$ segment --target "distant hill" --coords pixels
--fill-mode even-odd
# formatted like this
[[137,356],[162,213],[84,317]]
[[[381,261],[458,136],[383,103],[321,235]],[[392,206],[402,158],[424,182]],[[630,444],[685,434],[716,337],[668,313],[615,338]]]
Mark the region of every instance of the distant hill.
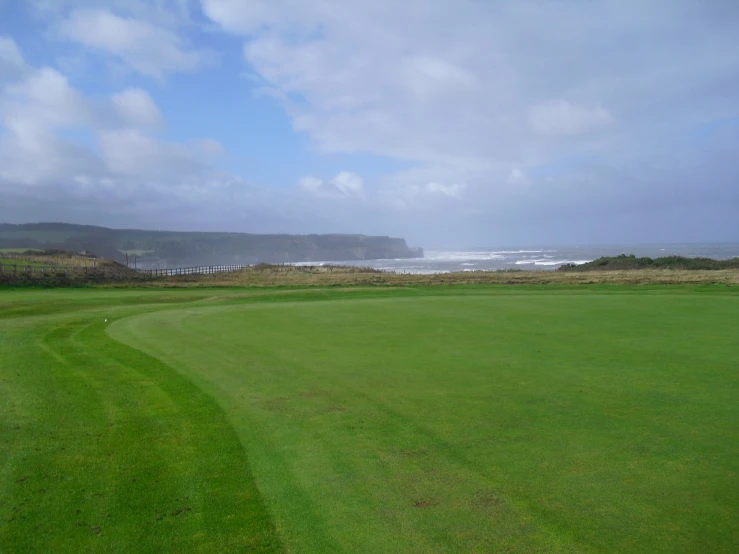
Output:
[[60,223],[0,224],[0,249],[36,248],[79,252],[86,251],[101,257],[119,261],[136,256],[139,267],[162,266],[269,263],[356,260],[371,259],[424,257],[422,248],[409,248],[404,239],[379,236],[351,235],[347,234],[307,235],[153,231],[130,229],[113,229],[95,226]]
[[663,269],[686,270],[704,270],[739,269],[739,257],[726,260],[715,260],[710,258],[674,256],[658,257],[660,258],[640,257],[633,255],[622,254],[614,257],[602,257],[584,264],[566,264],[559,267],[558,271],[575,271],[579,272],[588,271],[628,270],[637,269]]

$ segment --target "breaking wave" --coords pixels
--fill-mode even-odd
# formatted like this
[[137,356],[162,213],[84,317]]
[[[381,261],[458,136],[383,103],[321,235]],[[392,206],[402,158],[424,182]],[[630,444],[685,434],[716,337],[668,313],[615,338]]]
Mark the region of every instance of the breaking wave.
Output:
[[541,259],[528,259],[518,260],[512,263],[518,265],[525,265],[548,266],[558,266],[566,264],[572,264],[579,265],[587,263],[592,260],[553,260],[545,258]]

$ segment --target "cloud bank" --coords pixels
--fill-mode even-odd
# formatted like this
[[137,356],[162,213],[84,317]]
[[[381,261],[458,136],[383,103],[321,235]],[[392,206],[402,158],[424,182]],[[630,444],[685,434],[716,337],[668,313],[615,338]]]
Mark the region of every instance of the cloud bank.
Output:
[[[489,244],[687,240],[739,240],[739,229],[730,218],[739,206],[737,149],[739,133],[739,9],[733,2],[531,1],[505,3],[441,0],[353,3],[325,0],[106,2],[86,1],[34,2],[29,17],[50,50],[61,44],[103,75],[104,91],[74,82],[60,64],[29,62],[18,36],[0,36],[0,190],[11,208],[0,209],[1,219],[86,218],[150,226],[158,213],[157,225],[252,231],[394,233],[425,244]],[[298,153],[275,140],[274,172],[294,164],[293,177],[279,184],[259,182],[246,164],[235,170],[229,160],[249,154],[236,150],[227,115],[253,114],[278,106],[306,147]],[[179,87],[199,87],[207,70],[236,78],[247,73],[243,104],[222,102],[215,86],[202,109],[227,122],[200,135],[182,136],[177,132],[194,114],[166,111],[154,96],[177,98]]]

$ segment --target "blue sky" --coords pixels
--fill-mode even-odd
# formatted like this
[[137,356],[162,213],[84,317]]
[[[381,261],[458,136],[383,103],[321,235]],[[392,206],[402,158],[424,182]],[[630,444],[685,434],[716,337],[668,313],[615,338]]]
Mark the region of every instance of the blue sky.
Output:
[[263,232],[339,232],[400,235],[421,246],[714,241],[739,241],[739,37],[739,4],[733,0],[640,2],[629,0],[480,2],[475,0],[356,1],[322,0],[0,0],[0,222],[55,220],[126,227]]

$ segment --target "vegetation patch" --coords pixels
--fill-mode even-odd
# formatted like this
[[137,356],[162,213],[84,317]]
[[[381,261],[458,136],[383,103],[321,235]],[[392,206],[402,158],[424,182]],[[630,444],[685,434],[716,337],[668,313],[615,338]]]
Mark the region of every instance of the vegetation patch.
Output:
[[718,270],[739,269],[739,257],[726,260],[717,260],[709,258],[697,257],[669,256],[656,258],[644,257],[637,257],[633,255],[622,254],[614,257],[602,257],[590,262],[582,264],[566,264],[559,267],[558,271],[576,272],[593,271],[655,269],[688,270]]
[[258,286],[262,287],[283,286],[444,286],[494,284],[504,285],[611,284],[685,284],[694,283],[739,285],[739,269],[697,271],[693,270],[659,269],[629,270],[606,270],[582,272],[504,270],[445,273],[425,275],[385,272],[369,268],[338,266],[300,266],[260,264],[238,271],[209,275],[188,275],[168,277],[162,280],[151,281],[147,286],[166,287]]
[[23,248],[0,248],[0,254],[26,253],[40,253],[44,251],[41,249]]

